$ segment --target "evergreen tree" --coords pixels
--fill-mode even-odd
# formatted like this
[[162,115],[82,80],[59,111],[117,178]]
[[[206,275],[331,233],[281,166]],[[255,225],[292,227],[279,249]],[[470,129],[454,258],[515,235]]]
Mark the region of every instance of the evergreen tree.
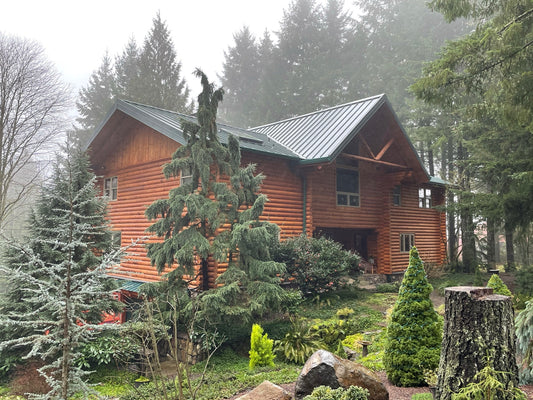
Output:
[[[219,142],[216,120],[218,106],[223,96],[222,88],[216,90],[201,71],[197,70],[203,89],[198,99],[197,123],[182,121],[182,127],[187,143],[177,149],[169,163],[164,166],[163,171],[166,178],[182,176],[186,170],[191,177],[189,182],[182,180],[181,185],[171,190],[168,199],[159,199],[147,208],[146,215],[150,220],[159,219],[147,229],[165,239],[148,245],[148,255],[160,273],[167,267],[173,269],[168,275],[169,280],[188,280],[191,285],[195,280],[195,257],[200,258],[199,282],[204,293],[199,297],[203,304],[204,316],[217,320],[229,314],[242,322],[252,315],[264,312],[266,308],[278,305],[282,298],[282,292],[277,275],[283,271],[283,265],[271,261],[269,249],[277,239],[278,226],[259,220],[267,197],[258,194],[263,176],[254,174],[254,165],[240,168],[240,150],[237,139],[230,135],[227,148]],[[225,284],[218,289],[206,291],[213,285],[209,281],[208,270],[210,258],[229,264],[226,272],[221,275],[218,282]],[[229,183],[218,180],[222,176],[229,176]]]
[[135,37],[131,37],[121,55],[117,56],[115,62],[115,74],[117,94],[118,97],[127,100],[138,101],[137,96],[140,91],[138,87],[141,79],[142,79],[139,66],[140,51],[134,38]]
[[79,97],[76,105],[79,115],[77,122],[81,125],[77,131],[77,135],[82,144],[86,143],[90,138],[96,126],[103,121],[103,119],[115,101],[116,91],[116,84],[112,61],[107,51],[98,70],[92,73],[88,84],[79,91]]
[[253,115],[257,107],[257,95],[258,87],[260,82],[259,78],[260,70],[258,49],[256,45],[254,36],[250,32],[249,28],[245,26],[239,32],[234,35],[235,46],[228,49],[224,54],[225,60],[223,66],[223,74],[221,78],[222,86],[225,88],[226,100],[223,105],[224,117],[233,124],[244,127],[249,126],[251,121],[253,121]]
[[106,203],[98,194],[95,176],[88,171],[88,159],[82,152],[68,149],[65,157],[59,156],[50,182],[43,190],[38,206],[32,217],[32,234],[23,245],[13,242],[3,243],[7,250],[5,260],[0,269],[8,279],[8,290],[2,302],[3,313],[0,317],[0,324],[5,334],[0,345],[0,352],[24,349],[27,353],[25,358],[40,357],[47,363],[40,371],[52,388],[48,394],[38,398],[53,399],[60,398],[66,400],[78,391],[89,392],[83,378],[87,373],[74,365],[80,346],[89,341],[98,331],[103,311],[113,310],[115,303],[111,295],[112,281],[106,274],[106,270],[118,262],[118,251],[109,253],[111,247],[110,232],[105,221]]
[[419,386],[424,384],[424,370],[432,370],[438,367],[440,354],[440,346],[442,338],[442,321],[434,309],[430,297],[432,286],[428,283],[425,271],[417,250],[413,247],[410,252],[410,261],[401,284],[397,300],[393,308],[389,323],[387,328],[384,361],[388,379],[397,386]]
[[165,109],[186,113],[192,112],[192,108],[189,102],[189,89],[181,75],[181,62],[177,61],[175,48],[166,24],[158,12],[153,21],[153,25],[148,35],[145,39],[140,55],[140,63],[139,67],[141,80],[139,82],[139,87],[135,94],[137,102]]

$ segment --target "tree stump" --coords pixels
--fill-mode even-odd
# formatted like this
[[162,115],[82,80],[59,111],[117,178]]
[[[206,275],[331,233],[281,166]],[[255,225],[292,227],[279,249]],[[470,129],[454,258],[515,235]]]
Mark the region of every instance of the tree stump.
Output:
[[445,290],[445,321],[438,376],[438,392],[436,398],[440,400],[448,400],[452,398],[452,394],[472,382],[476,373],[487,365],[487,357],[491,357],[491,363],[495,370],[505,372],[500,380],[508,388],[518,385],[518,370],[516,362],[514,319],[511,297],[493,294],[493,288],[473,287],[452,287]]

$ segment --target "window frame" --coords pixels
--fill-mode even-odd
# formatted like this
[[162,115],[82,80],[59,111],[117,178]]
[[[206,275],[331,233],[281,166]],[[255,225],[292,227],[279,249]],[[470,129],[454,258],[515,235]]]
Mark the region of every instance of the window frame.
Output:
[[193,174],[192,169],[192,167],[185,167],[180,170],[180,186],[182,186],[189,183],[192,183]]
[[[415,234],[413,233],[400,233],[400,253],[409,253],[411,249],[411,248],[415,246]],[[409,242],[407,248],[406,247],[407,240]]]
[[402,188],[401,185],[395,185],[392,190],[392,205],[398,207],[400,207],[402,202],[401,201]]
[[418,198],[419,208],[423,208],[428,209],[432,208],[432,189],[430,188],[422,187],[418,189]]
[[113,176],[104,179],[104,188],[103,192],[105,197],[107,197],[109,201],[114,201],[118,199],[118,178],[117,176]]
[[[336,205],[344,207],[361,207],[360,182],[360,177],[358,168],[344,166],[338,166],[336,169]],[[356,192],[350,192],[339,190],[339,173],[349,173],[357,176],[357,185]],[[346,195],[346,204],[339,203],[339,195]],[[357,204],[351,204],[352,197],[357,199]]]

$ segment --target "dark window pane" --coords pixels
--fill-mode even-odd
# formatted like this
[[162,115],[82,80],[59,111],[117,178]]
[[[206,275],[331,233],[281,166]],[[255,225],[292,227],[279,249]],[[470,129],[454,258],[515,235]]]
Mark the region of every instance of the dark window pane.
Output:
[[359,193],[359,180],[358,171],[353,170],[337,170],[337,192]]
[[348,196],[345,194],[337,194],[337,204],[340,205],[347,205],[348,203]]
[[359,198],[360,197],[351,195],[349,196],[350,200],[350,206],[359,206]]

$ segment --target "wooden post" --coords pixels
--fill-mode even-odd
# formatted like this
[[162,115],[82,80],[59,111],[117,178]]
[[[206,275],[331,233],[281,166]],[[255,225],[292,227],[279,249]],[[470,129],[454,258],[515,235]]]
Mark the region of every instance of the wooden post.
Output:
[[453,393],[472,382],[474,375],[487,365],[487,358],[490,354],[492,365],[496,371],[506,372],[501,377],[506,388],[516,387],[518,383],[518,370],[516,362],[514,319],[511,297],[493,294],[493,288],[471,287],[452,287],[445,290],[445,318],[444,331],[438,375],[438,391],[436,399],[443,400],[450,400]]

